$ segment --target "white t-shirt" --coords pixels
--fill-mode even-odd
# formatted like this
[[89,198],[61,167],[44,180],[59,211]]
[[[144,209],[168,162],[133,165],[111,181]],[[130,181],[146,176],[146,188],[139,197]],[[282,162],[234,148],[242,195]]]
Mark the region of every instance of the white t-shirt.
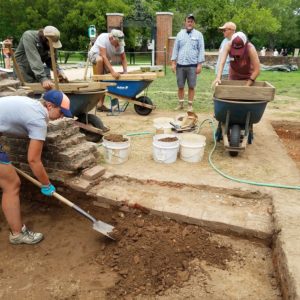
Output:
[[0,133],[3,133],[4,135],[20,137],[28,137],[32,139],[45,141],[47,133],[48,117],[49,119],[48,113],[45,107],[38,101],[25,96],[8,96],[0,98]]
[[124,46],[119,46],[121,47],[116,48],[110,43],[109,38],[109,33],[103,33],[99,35],[95,42],[90,51],[91,52],[95,53],[100,54],[100,47],[106,49],[107,58],[112,59],[113,56],[120,55],[123,53],[124,53]]

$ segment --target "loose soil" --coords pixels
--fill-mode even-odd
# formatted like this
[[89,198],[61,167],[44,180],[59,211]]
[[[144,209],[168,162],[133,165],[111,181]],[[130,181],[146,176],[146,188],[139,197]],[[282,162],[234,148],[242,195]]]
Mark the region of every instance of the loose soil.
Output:
[[128,139],[124,137],[122,136],[124,135],[114,134],[110,134],[105,136],[105,140],[113,142],[124,142],[128,141]]
[[164,142],[173,142],[178,141],[178,138],[176,137],[165,137],[167,138],[162,138],[157,141]]
[[24,181],[22,190],[24,223],[30,228],[45,233],[45,241],[34,246],[24,245],[13,246],[8,243],[8,229],[3,217],[0,220],[0,271],[0,299],[200,299],[219,299],[222,292],[226,298],[233,299],[245,298],[256,299],[258,294],[261,299],[281,299],[271,260],[271,250],[264,245],[241,239],[234,239],[208,232],[196,226],[179,223],[142,212],[138,209],[129,209],[125,206],[115,211],[92,206],[93,200],[80,193],[69,194],[59,186],[59,191],[98,219],[116,226],[120,234],[119,240],[115,242],[92,230],[92,224],[73,210],[60,204],[55,199],[42,197],[37,189]]
[[300,169],[300,123],[298,122],[292,122],[285,121],[281,122],[272,122],[272,124],[276,132],[284,144],[290,157],[295,161],[299,169]]

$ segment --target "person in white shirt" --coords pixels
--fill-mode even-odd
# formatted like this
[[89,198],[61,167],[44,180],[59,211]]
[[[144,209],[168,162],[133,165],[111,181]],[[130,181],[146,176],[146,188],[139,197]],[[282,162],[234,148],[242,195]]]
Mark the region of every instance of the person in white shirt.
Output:
[[[235,33],[236,29],[236,24],[232,22],[226,22],[223,26],[219,27],[219,30],[223,32],[224,38],[220,46],[219,50],[219,54],[215,70],[215,74],[218,74],[218,69],[220,64],[220,60],[222,55],[222,53],[225,47],[230,41],[233,34]],[[228,79],[229,77],[229,69],[230,59],[228,55],[224,66],[224,67],[221,80],[222,79]]]
[[[88,57],[91,63],[95,64],[96,68],[96,74],[103,74],[110,73],[116,79],[120,78],[120,73],[116,72],[111,64],[111,60],[115,57],[120,57],[123,68],[123,73],[127,73],[127,62],[125,53],[125,49],[124,34],[121,30],[114,29],[109,33],[103,33],[98,36],[94,44],[88,53]],[[104,97],[100,97],[97,109],[100,111],[109,111],[104,105]]]

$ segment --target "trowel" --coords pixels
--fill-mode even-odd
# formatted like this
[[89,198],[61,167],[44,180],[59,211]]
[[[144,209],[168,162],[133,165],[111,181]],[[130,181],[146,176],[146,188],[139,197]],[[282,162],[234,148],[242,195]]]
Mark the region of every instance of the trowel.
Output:
[[[54,197],[65,204],[74,209],[82,215],[86,217],[88,219],[93,222],[93,229],[112,239],[114,239],[111,235],[114,229],[114,227],[113,226],[96,219],[78,206],[61,195],[56,192],[55,192],[51,195]],[[38,181],[22,171],[15,167],[16,171],[25,178],[40,188],[42,184]]]

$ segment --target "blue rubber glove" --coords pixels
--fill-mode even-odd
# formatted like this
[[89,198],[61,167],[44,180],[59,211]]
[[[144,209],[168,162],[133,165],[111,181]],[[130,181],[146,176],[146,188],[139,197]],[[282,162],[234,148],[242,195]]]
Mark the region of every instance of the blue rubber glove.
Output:
[[47,185],[42,185],[41,189],[41,193],[46,196],[52,196],[52,195],[56,190],[54,186],[50,183]]

